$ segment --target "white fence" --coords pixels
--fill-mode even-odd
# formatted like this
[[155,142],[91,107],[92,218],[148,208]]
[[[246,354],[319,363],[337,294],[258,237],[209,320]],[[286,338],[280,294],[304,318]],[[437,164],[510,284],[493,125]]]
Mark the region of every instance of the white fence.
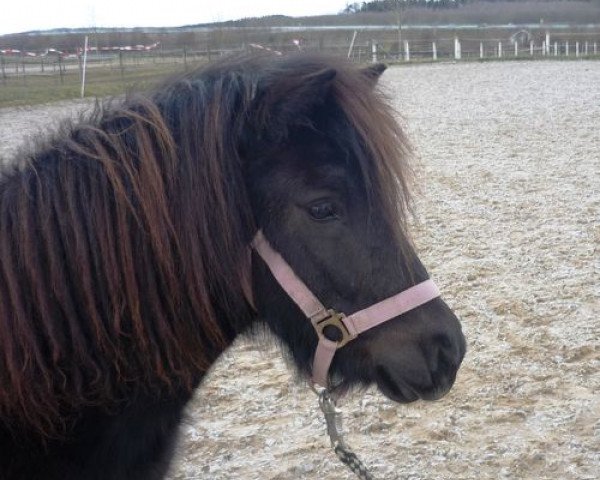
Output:
[[366,45],[358,46],[352,49],[348,56],[356,62],[367,61],[368,57],[365,53],[370,50],[370,61],[397,61],[401,62],[451,60],[476,60],[544,58],[560,57],[583,58],[600,58],[599,40],[552,40],[548,34],[545,40],[538,42],[531,40],[527,42],[500,40],[484,40],[478,41],[471,40],[463,41],[459,38],[440,40],[430,42],[403,40],[402,49],[394,51],[387,50],[375,40],[370,41],[370,46]]
[[[89,69],[98,72],[114,73],[124,78],[138,70],[159,67],[177,70],[195,66],[228,54],[254,50],[258,47],[281,53],[301,50],[325,52],[334,55],[343,55],[358,63],[385,61],[390,62],[407,62],[477,60],[545,58],[600,58],[600,36],[589,38],[553,38],[548,33],[543,40],[517,38],[513,41],[502,39],[445,38],[429,41],[398,38],[395,42],[374,40],[357,43],[355,34],[348,43],[323,44],[320,40],[299,46],[295,44],[265,45],[244,44],[233,48],[195,49],[186,47],[167,51],[121,51],[114,53],[94,52],[89,54],[87,60]],[[55,77],[62,84],[64,75],[82,71],[83,56],[72,55],[68,58],[57,56],[36,57],[8,55],[0,53],[0,87],[18,79],[25,82],[29,76]]]

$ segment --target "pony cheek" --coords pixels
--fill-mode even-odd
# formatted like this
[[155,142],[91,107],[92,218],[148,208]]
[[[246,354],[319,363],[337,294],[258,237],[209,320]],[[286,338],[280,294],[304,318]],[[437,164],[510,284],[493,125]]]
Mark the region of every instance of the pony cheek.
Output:
[[299,371],[309,377],[312,370],[312,359],[317,343],[317,336],[309,321],[281,288],[255,253],[253,253],[253,285],[255,306],[257,313],[256,318],[260,325],[257,330],[267,329],[282,344],[282,348],[289,351]]

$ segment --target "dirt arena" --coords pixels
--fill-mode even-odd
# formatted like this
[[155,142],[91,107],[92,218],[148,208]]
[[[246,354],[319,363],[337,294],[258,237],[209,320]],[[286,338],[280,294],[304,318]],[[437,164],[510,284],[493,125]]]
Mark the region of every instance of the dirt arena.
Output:
[[[391,68],[382,81],[405,123],[416,148],[420,190],[417,200],[416,240],[422,257],[446,298],[462,319],[469,349],[453,391],[439,402],[396,406],[374,390],[348,397],[342,404],[348,441],[378,479],[596,479],[600,477],[600,62],[524,62],[447,64]],[[314,395],[305,385],[296,382],[276,348],[260,341],[243,339],[221,359],[191,405],[170,479],[250,480],[353,479],[331,452]],[[49,122],[84,108],[86,103],[74,102],[24,109],[0,109],[0,154],[8,158],[16,146]]]

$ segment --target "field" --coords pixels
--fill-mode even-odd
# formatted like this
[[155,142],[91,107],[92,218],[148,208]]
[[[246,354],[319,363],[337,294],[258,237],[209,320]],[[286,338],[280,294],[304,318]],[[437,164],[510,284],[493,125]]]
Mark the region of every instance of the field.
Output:
[[[0,82],[0,107],[13,107],[38,104],[78,98],[81,94],[81,75],[77,60],[61,65],[64,73],[60,74],[59,66],[56,61],[46,64],[43,72],[39,60],[35,62],[23,63],[16,62],[10,63],[6,62],[7,76]],[[178,65],[173,61],[156,63],[151,60],[133,64],[128,64],[120,66],[118,60],[99,64],[91,64],[87,70],[85,96],[89,98],[119,95],[136,88],[146,88],[159,82],[162,78],[184,71],[184,64],[180,61]],[[15,70],[20,73],[15,75]]]
[[[350,395],[342,404],[348,441],[378,479],[436,480],[443,479],[597,479],[600,471],[600,109],[600,62],[546,62],[439,64],[393,68],[384,74],[383,85],[406,125],[415,146],[419,187],[414,232],[421,256],[448,301],[462,319],[469,349],[453,391],[441,401],[400,406],[390,403],[374,390]],[[216,366],[190,406],[170,479],[250,480],[353,479],[330,450],[314,394],[304,385],[296,383],[278,348],[263,339],[241,339]],[[72,115],[89,103],[68,102],[45,106],[0,109],[0,155],[9,156],[18,145],[53,118]]]

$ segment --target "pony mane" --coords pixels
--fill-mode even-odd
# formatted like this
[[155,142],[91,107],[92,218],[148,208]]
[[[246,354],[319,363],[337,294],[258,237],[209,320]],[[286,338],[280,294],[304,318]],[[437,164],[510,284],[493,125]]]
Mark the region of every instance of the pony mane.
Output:
[[404,254],[408,254],[408,250],[411,246],[411,239],[407,226],[407,220],[413,212],[411,191],[413,186],[414,176],[410,163],[412,148],[401,126],[398,122],[399,114],[390,105],[389,101],[369,77],[369,71],[357,76],[355,70],[343,65],[335,67],[338,72],[333,90],[335,99],[347,120],[355,131],[359,141],[357,156],[371,210],[380,211],[388,222]]
[[[174,79],[152,92],[130,96],[121,103],[107,103],[77,123],[64,124],[60,132],[42,143],[32,153],[21,153],[0,178],[0,420],[10,428],[30,430],[47,437],[63,435],[80,409],[93,405],[111,408],[138,394],[164,395],[177,390],[191,391],[219,354],[250,321],[252,312],[244,294],[248,271],[248,246],[256,229],[245,187],[244,172],[252,168],[252,158],[243,158],[240,147],[261,83],[267,77],[307,75],[330,67],[337,70],[331,87],[334,100],[357,133],[363,155],[358,156],[367,191],[372,193],[373,208],[382,208],[391,222],[402,228],[409,206],[408,144],[384,100],[357,70],[340,61],[307,55],[282,59],[262,56],[224,61]],[[271,128],[267,115],[252,131]]]

